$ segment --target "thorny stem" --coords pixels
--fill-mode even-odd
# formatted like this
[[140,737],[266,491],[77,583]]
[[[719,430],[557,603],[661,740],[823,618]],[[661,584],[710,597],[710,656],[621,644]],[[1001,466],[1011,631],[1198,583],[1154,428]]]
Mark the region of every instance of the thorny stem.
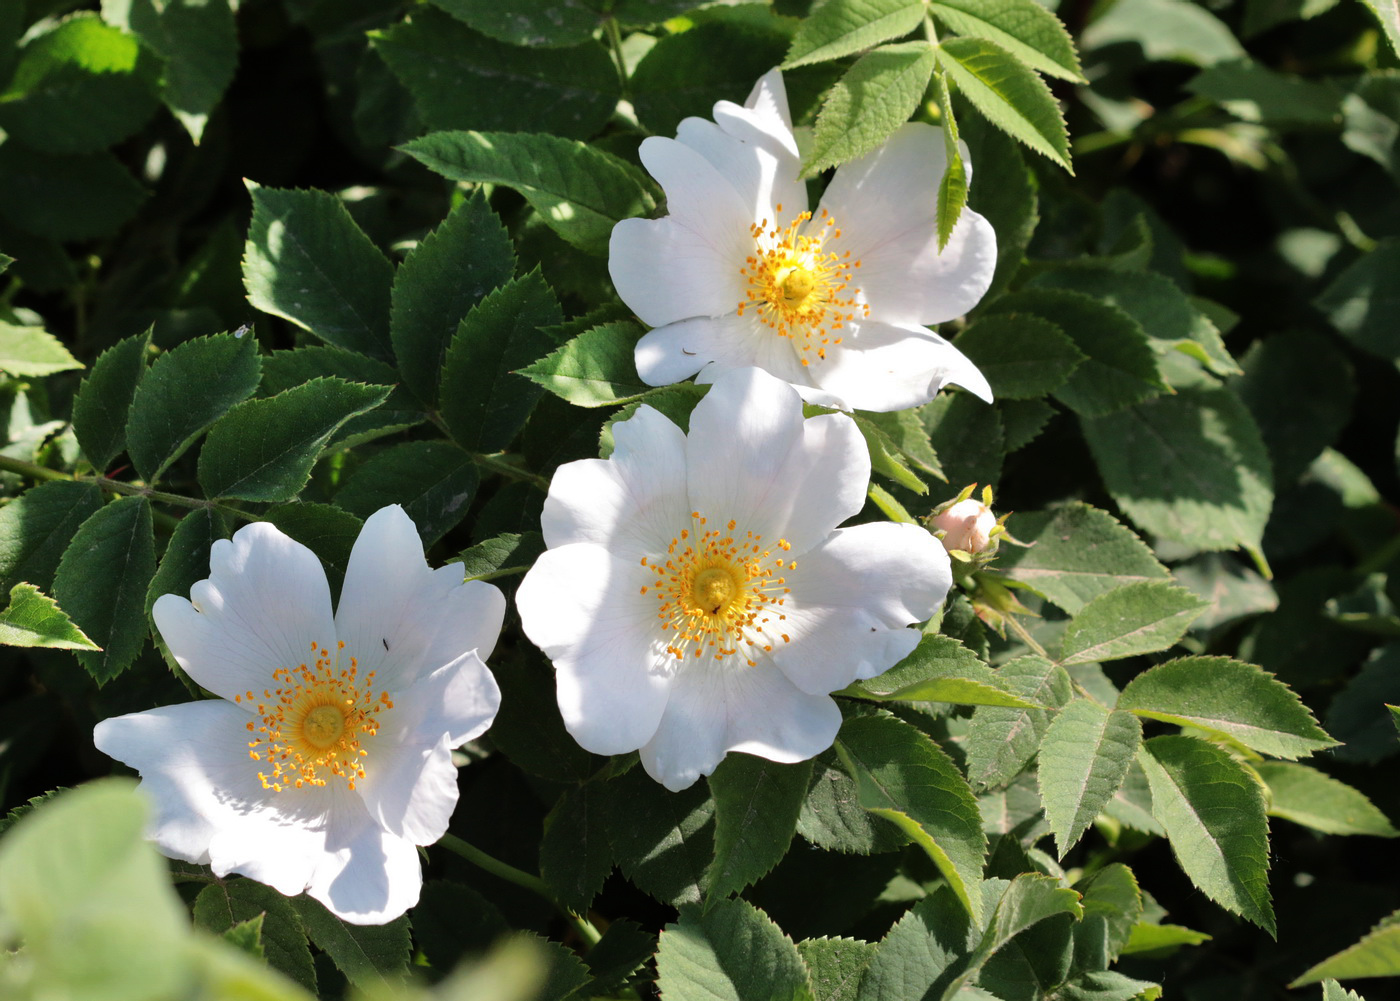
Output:
[[601,934],[587,919],[573,912],[558,899],[542,879],[516,868],[489,855],[462,839],[450,834],[444,834],[438,844],[487,872],[537,894],[552,904],[573,926],[590,947],[600,940]]
[[10,471],[34,480],[61,480],[92,484],[108,492],[128,496],[136,496],[191,509],[216,510],[229,515],[251,521],[261,520],[255,515],[215,501],[185,496],[113,479],[100,475],[88,476],[60,471],[22,460],[0,455],[0,470]]

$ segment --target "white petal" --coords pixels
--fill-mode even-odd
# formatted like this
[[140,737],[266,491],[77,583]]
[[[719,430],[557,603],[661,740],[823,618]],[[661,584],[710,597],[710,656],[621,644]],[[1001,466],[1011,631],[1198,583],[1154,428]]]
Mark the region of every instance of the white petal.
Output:
[[654,734],[670,688],[671,660],[657,626],[655,593],[638,593],[655,579],[635,558],[615,556],[598,545],[574,544],[546,551],[536,562],[519,586],[516,601],[526,635],[554,662],[560,710],[567,729],[585,749],[604,755],[637,749]]
[[950,383],[961,385],[986,402],[992,401],[992,391],[984,376],[971,361],[949,342],[922,327],[867,321],[852,325],[849,334],[837,350],[831,351],[817,374],[821,387],[854,409],[885,412],[918,406],[928,402],[941,388]]
[[838,169],[821,202],[844,231],[838,247],[862,262],[856,279],[873,318],[894,323],[942,323],[965,313],[979,301],[989,287],[996,264],[996,235],[984,217],[966,208],[942,252],[938,251],[936,210],[938,185],[947,166],[942,137],[937,129],[917,122],[900,127],[876,152]]
[[668,217],[655,220],[625,219],[616,225],[611,233],[608,266],[610,275],[620,298],[643,322],[655,327],[695,316],[716,316],[732,312],[745,297],[746,282],[740,271],[753,243],[746,220],[735,219],[732,224],[733,239],[724,238],[717,246],[676,218]]
[[[215,874],[221,876],[236,872],[265,883],[286,895],[295,895],[305,890],[325,856],[326,829],[334,812],[348,803],[358,804],[358,797],[343,786],[330,785],[320,788],[287,789],[270,795],[266,808],[241,815],[215,832],[209,847],[210,864]],[[363,813],[363,806],[355,805],[359,812]]]
[[356,786],[375,822],[391,833],[421,845],[435,843],[445,831],[457,801],[457,771],[452,762],[451,749],[486,732],[500,705],[500,692],[494,678],[474,652],[470,652],[403,691],[395,693],[393,707],[378,714],[379,730],[368,746],[365,777]]
[[320,859],[306,892],[343,920],[356,924],[384,924],[397,918],[418,902],[422,884],[421,864],[414,843],[381,829],[361,806],[357,809],[337,810],[325,835],[326,851]]
[[[791,153],[777,140],[756,128],[740,122],[736,127],[745,134],[736,136],[712,122],[692,117],[682,120],[677,131],[677,141],[700,153],[730,184],[740,196],[750,220],[777,219],[776,204],[783,204],[786,213],[793,216],[806,208],[806,192],[797,179],[799,165],[793,144]],[[753,115],[739,108],[740,114]]]
[[755,668],[739,672],[729,680],[730,716],[728,734],[728,749],[755,755],[779,762],[790,763],[813,757],[832,745],[841,724],[841,713],[833,699],[824,694],[816,695],[803,692],[770,663],[760,662]]
[[678,529],[678,520],[688,516],[683,431],[651,406],[641,405],[630,419],[613,424],[615,450],[608,460],[588,459],[562,464],[553,476],[541,519],[544,540],[551,548],[577,542],[592,542],[610,546],[616,550],[640,554],[663,550]]
[[346,643],[348,653],[358,659],[361,678],[375,670],[377,687],[395,693],[473,649],[484,660],[495,646],[503,621],[506,600],[498,588],[486,582],[463,582],[461,564],[452,564],[432,571],[425,561],[421,539],[403,508],[393,505],[377,511],[365,523],[351,553],[335,619],[337,637]]
[[949,559],[941,544],[930,533],[915,525],[880,522],[842,529],[798,560],[798,570],[786,575],[791,591],[787,608],[789,643],[775,646],[772,659],[801,690],[814,694],[837,690],[857,679],[875,677],[902,659],[918,644],[920,632],[907,626],[930,618],[946,597],[952,581]]
[[160,633],[181,667],[201,686],[225,698],[268,686],[274,670],[302,663],[312,644],[331,645],[335,636],[328,583],[318,558],[308,549],[269,524],[259,522],[240,529],[231,540],[216,540],[210,554],[210,577],[192,586],[190,602],[176,595],[162,595],[153,606],[153,616]]
[[[774,121],[790,134],[793,127],[790,112],[790,107],[783,78],[780,71],[776,68],[764,74],[755,84],[745,102],[744,107],[753,111],[765,120]],[[721,102],[715,106],[717,114],[722,105],[728,102]]]
[[723,671],[706,669],[708,665],[698,662],[677,676],[654,733],[640,749],[640,760],[647,774],[673,792],[686,788],[703,775],[710,775],[726,753],[727,711]]
[[853,421],[843,415],[826,415],[803,421],[801,399],[792,387],[752,367],[720,377],[692,413],[687,445],[690,499],[699,512],[718,525],[734,519],[739,531],[760,534],[765,545],[774,546],[785,537],[795,554],[800,554],[862,508],[870,472],[868,451]]
[[697,317],[655,328],[640,339],[635,350],[635,364],[644,382],[658,386],[680,381],[699,372],[697,382],[712,382],[721,375],[738,368],[756,366],[790,383],[808,378],[789,342],[748,316],[739,316],[732,312],[720,317]]
[[807,207],[806,184],[799,179],[800,155],[793,131],[784,82],[780,72],[773,70],[763,76],[755,85],[743,107],[727,101],[719,101],[713,108],[716,124],[729,135],[768,152],[778,164],[778,171],[772,188],[772,202],[783,205],[784,218],[791,218]]

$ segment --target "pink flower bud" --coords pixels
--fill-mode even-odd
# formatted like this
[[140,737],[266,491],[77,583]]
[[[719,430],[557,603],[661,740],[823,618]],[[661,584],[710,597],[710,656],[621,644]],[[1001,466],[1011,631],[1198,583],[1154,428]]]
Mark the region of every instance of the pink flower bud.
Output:
[[960,550],[970,554],[976,554],[988,549],[991,530],[997,525],[997,519],[989,507],[980,501],[969,498],[956,503],[933,518],[932,523],[933,530],[945,532],[941,539],[946,550]]

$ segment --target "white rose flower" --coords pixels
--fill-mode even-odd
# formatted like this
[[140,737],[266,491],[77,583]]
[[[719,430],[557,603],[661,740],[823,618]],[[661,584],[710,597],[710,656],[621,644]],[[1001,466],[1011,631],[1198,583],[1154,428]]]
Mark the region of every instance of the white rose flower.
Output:
[[499,589],[482,582],[463,582],[460,563],[429,570],[415,526],[401,507],[391,505],[368,518],[353,548],[334,616],[327,578],[315,554],[268,523],[251,524],[212,546],[209,578],[193,585],[190,599],[163,594],[154,605],[153,617],[173,656],[195,682],[220,697],[121,716],[97,724],[96,747],[136,769],[157,810],[150,835],[164,855],[210,866],[217,875],[240,872],[291,896],[306,891],[343,919],[360,925],[389,922],[416,904],[423,879],[416,847],[442,837],[458,797],[452,749],[487,730],[500,704],[499,688],[483,661],[497,642],[506,603]]
[[975,306],[990,285],[996,262],[996,236],[985,218],[966,208],[942,252],[937,247],[936,192],[947,165],[941,131],[919,122],[902,125],[878,150],[837,170],[815,213],[809,211],[783,80],[776,69],[761,78],[743,108],[725,100],[714,105],[715,122],[689,117],[680,124],[676,139],[650,137],[640,145],[641,161],[665,190],[669,215],[656,220],[624,219],[611,232],[609,270],[620,297],[652,329],[636,345],[638,374],[650,385],[664,385],[691,377],[706,383],[735,368],[757,366],[796,386],[809,403],[889,412],[926,403],[945,385],[954,382],[990,402],[991,387],[968,358],[924,325],[952,320]]
[[753,367],[721,376],[691,414],[689,435],[648,405],[612,427],[617,447],[609,459],[570,462],[555,473],[541,519],[547,549],[521,583],[516,600],[525,632],[555,663],[559,706],[567,729],[584,748],[603,755],[638,750],[646,772],[672,790],[685,788],[735,750],[786,763],[807,759],[833,744],[842,717],[829,693],[884,671],[913,651],[921,635],[908,625],[931,617],[952,585],[949,559],[938,541],[921,527],[886,522],[836,528],[863,508],[870,471],[867,449],[853,421],[842,413],[803,419],[801,398],[790,386]]

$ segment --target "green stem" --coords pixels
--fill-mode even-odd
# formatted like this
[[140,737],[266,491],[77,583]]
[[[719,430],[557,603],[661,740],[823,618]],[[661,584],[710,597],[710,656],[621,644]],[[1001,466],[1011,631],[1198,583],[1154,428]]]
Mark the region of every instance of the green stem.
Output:
[[556,898],[546,883],[540,878],[516,868],[489,855],[462,839],[450,834],[444,834],[438,844],[487,872],[535,893],[551,903],[573,926],[590,947],[600,940],[601,934],[586,918],[576,914]]
[[484,454],[472,453],[471,458],[477,465],[511,479],[528,483],[548,493],[550,483],[548,479],[524,469],[505,458],[505,453]]
[[140,485],[112,479],[101,475],[90,476],[67,473],[22,460],[0,455],[0,469],[16,473],[31,479],[48,481],[61,480],[92,484],[107,492],[128,496],[136,496],[191,509],[217,510],[229,515],[251,521],[260,520],[255,515],[214,501],[174,494]]
[[622,48],[622,42],[619,24],[615,17],[609,17],[605,22],[605,31],[618,74],[622,93],[626,97],[628,90],[628,76],[625,57]]
[[935,25],[932,18],[926,11],[923,18],[923,28],[925,36],[929,43],[934,46],[938,46],[938,38]]

